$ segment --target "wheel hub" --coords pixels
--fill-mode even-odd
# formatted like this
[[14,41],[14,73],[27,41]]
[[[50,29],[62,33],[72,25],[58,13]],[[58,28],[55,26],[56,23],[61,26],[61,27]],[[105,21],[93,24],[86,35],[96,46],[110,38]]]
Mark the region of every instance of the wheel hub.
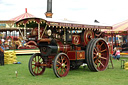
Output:
[[101,58],[101,53],[99,53],[99,58]]
[[66,65],[63,63],[62,64],[62,68],[65,68]]
[[97,59],[101,58],[101,53],[98,52],[96,55],[97,55]]
[[34,66],[40,67],[40,63],[38,62],[34,64],[36,65]]

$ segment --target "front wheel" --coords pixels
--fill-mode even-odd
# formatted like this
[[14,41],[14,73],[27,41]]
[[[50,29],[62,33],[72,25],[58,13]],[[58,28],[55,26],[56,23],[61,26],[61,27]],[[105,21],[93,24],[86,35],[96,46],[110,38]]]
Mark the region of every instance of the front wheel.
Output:
[[44,64],[44,60],[41,55],[40,53],[35,53],[37,54],[33,54],[30,59],[29,62],[28,66],[29,68],[30,73],[34,76],[37,76],[43,74],[45,70],[45,66],[41,65]]
[[60,53],[57,55],[56,56],[54,60],[53,67],[54,74],[58,77],[65,77],[68,73],[70,69],[70,62],[68,56],[64,53]]

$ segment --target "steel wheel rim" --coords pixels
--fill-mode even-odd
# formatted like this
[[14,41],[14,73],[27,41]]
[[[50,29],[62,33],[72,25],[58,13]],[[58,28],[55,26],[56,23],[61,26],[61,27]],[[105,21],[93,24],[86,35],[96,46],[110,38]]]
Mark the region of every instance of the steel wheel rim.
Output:
[[42,66],[40,65],[44,63],[44,59],[40,56],[42,55],[36,54],[35,55],[34,54],[30,60],[30,66],[29,71],[30,69],[31,74],[35,76],[43,74],[43,73],[45,70],[45,66]]
[[61,53],[58,55],[57,56],[54,63],[54,71],[57,77],[64,77],[68,74],[70,67],[70,63],[68,58],[66,54],[62,53]]
[[88,68],[92,71],[96,71],[95,70],[93,62],[92,57],[91,53],[92,55],[92,50],[94,43],[97,39],[95,38],[96,39],[92,39],[88,44],[86,50],[86,58],[87,56],[86,60]]
[[105,70],[108,64],[109,58],[109,52],[107,44],[104,40],[100,39],[96,41],[94,46],[93,49],[93,56],[92,60],[93,58],[93,63],[95,67],[96,70],[101,71]]

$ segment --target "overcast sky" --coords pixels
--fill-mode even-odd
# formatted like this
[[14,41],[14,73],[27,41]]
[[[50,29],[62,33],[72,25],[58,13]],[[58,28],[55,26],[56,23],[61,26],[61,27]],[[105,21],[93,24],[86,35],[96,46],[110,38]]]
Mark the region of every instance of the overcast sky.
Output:
[[[58,19],[63,19],[65,18],[69,20],[76,21],[81,21],[86,23],[87,22],[94,22],[95,19],[99,21],[101,23],[110,24],[108,25],[113,25],[126,20],[128,19],[128,0],[52,0],[53,2],[53,6],[52,10],[53,14],[53,18]],[[45,13],[47,9],[47,0],[0,0],[0,20],[8,20],[12,18],[16,17],[24,13],[25,13],[25,8],[27,8],[29,13],[37,17],[44,18],[45,18],[44,12]]]

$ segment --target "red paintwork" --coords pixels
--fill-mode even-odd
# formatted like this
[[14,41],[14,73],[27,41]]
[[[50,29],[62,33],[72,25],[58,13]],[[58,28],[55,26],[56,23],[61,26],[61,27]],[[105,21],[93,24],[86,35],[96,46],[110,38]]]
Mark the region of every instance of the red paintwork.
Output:
[[68,54],[69,60],[76,60],[76,52],[74,51],[68,51],[67,56]]
[[78,60],[85,59],[85,51],[80,50],[82,51],[78,51],[74,50],[76,51],[68,51],[67,56],[68,54],[69,60]]
[[51,68],[52,66],[52,60],[53,60],[55,56],[48,56],[48,61],[45,61],[48,63],[46,64],[48,68]]
[[81,44],[84,46],[86,46],[90,40],[94,38],[94,32],[90,30],[86,31],[80,36],[82,37],[81,40]]
[[75,46],[74,45],[74,49],[77,50],[81,50],[81,47]]
[[69,45],[65,45],[61,42],[59,41],[57,42],[58,48],[58,52],[62,52],[66,53],[71,50],[71,46]]
[[76,55],[77,53],[77,60],[84,59],[85,59],[85,51],[77,51]]
[[72,35],[72,44],[76,45],[80,45],[81,41],[80,35]]
[[0,44],[2,44],[2,41],[0,39]]

